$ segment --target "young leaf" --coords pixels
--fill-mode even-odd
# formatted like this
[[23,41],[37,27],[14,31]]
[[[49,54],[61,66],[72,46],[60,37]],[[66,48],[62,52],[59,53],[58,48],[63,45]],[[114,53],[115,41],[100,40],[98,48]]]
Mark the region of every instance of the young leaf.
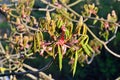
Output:
[[68,39],[70,36],[69,30],[66,29],[65,34]]
[[40,49],[40,39],[39,32],[36,33],[37,45],[38,49]]
[[89,37],[86,35],[84,36],[82,36],[79,38],[80,44],[84,44],[84,45],[88,44]]
[[85,11],[88,13],[89,12],[88,5],[86,3],[84,6]]
[[59,59],[59,66],[61,72],[62,66],[62,52],[60,46],[61,45],[58,45],[58,49]]
[[34,6],[35,0],[28,0],[28,6],[31,8]]
[[88,49],[86,45],[82,44],[82,46],[85,52],[88,56],[91,56],[91,53],[89,49]]
[[50,12],[48,10],[46,13],[46,19],[48,22],[48,24],[50,24],[51,16],[50,17]]
[[87,33],[87,25],[85,24],[83,24],[83,33],[81,34],[86,35]]
[[77,26],[76,29],[77,34],[80,34],[81,29],[83,25],[83,17],[81,16],[80,18]]
[[83,25],[83,17],[81,15],[80,18],[78,25],[81,26]]
[[34,47],[33,48],[34,52],[36,52],[36,48],[37,50],[36,45],[36,39],[34,35],[34,45],[33,43]]
[[39,34],[40,40],[43,41],[44,39],[43,34],[40,30]]
[[94,53],[95,52],[88,43],[87,45],[86,45],[89,50]]
[[99,16],[96,16],[96,18],[93,23],[94,24],[96,24],[98,20],[96,19],[99,19]]
[[52,2],[53,4],[58,3],[58,0],[52,0]]
[[73,77],[75,74],[77,65],[78,55],[78,51],[76,51],[75,54],[75,59],[73,67]]
[[61,28],[62,24],[63,26],[63,21],[62,20],[58,20],[57,23],[57,27],[60,28]]

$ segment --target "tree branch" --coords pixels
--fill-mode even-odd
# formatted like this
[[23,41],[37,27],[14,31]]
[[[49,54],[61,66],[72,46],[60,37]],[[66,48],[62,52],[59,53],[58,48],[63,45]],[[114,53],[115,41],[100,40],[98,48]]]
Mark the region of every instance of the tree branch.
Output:
[[76,1],[70,4],[67,5],[70,7],[74,6],[84,0],[76,0]]
[[[50,76],[49,76],[42,72],[39,72],[39,74],[40,78],[41,78],[45,80],[55,80]],[[30,66],[26,64],[23,64],[24,67],[30,70],[35,71],[39,71],[39,70]]]

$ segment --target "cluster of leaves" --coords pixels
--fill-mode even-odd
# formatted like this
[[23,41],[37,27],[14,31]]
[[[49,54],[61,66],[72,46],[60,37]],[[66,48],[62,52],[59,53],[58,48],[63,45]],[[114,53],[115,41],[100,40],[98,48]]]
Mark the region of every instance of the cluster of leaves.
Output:
[[101,22],[101,30],[100,35],[104,37],[106,41],[110,38],[109,37],[110,32],[109,34],[110,30],[113,34],[115,32],[116,24],[112,23],[110,23],[113,22],[117,22],[117,16],[114,10],[113,10],[111,14],[109,13],[107,16],[107,20],[110,21],[111,21],[112,22],[108,22],[102,21]]
[[[53,5],[58,7],[60,8],[56,8],[54,12],[50,12],[49,10],[46,10],[46,16],[43,18],[39,18],[39,20],[38,20],[33,16],[30,15],[34,4],[34,0],[28,0],[22,1],[24,0],[19,0],[17,6],[14,7],[16,8],[10,7],[6,7],[8,6],[4,4],[0,9],[7,15],[7,19],[10,24],[11,28],[11,32],[10,37],[4,37],[7,39],[11,42],[8,47],[9,51],[11,49],[14,51],[11,53],[12,52],[7,52],[8,54],[18,54],[20,55],[18,59],[18,61],[22,63],[25,59],[30,57],[38,53],[42,56],[45,57],[52,56],[54,59],[57,58],[59,59],[59,65],[60,71],[62,68],[62,60],[65,58],[69,58],[69,64],[71,64],[73,72],[73,76],[75,74],[76,68],[78,62],[82,65],[87,62],[89,64],[93,59],[93,57],[99,53],[101,52],[99,50],[102,46],[96,39],[90,40],[88,33],[87,32],[88,26],[85,22],[89,19],[87,17],[95,16],[96,18],[97,19],[99,18],[97,14],[98,10],[98,9],[94,4],[90,5],[87,5],[87,3],[84,7],[84,11],[82,12],[82,16],[80,16],[79,20],[77,23],[71,22],[73,21],[69,19],[75,19],[76,16],[72,13],[68,12],[68,10],[58,2],[53,2]],[[104,36],[107,40],[108,38],[108,36],[106,36],[109,30],[114,32],[114,24],[101,21],[101,30],[102,32],[104,28],[105,29],[104,33],[105,35]],[[107,19],[110,20],[115,21],[116,23],[116,19],[117,17],[114,11],[113,11],[111,15],[109,13]],[[48,34],[50,39],[46,40],[45,36]],[[94,20],[93,24],[94,24],[98,21],[96,20]],[[89,62],[88,59],[91,58],[91,59]]]

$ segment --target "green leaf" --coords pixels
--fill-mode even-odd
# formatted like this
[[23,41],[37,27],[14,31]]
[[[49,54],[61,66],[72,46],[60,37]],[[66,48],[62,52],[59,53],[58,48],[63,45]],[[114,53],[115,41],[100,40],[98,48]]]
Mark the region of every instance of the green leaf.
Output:
[[87,25],[85,24],[83,24],[83,30],[82,34],[85,35],[87,34]]
[[80,16],[80,21],[79,19],[78,25],[81,27],[83,24],[83,18],[84,17]]
[[88,49],[86,45],[82,44],[82,46],[85,52],[88,56],[91,56],[91,53],[89,49]]
[[37,50],[36,45],[36,39],[34,35],[34,45],[33,43],[34,47],[33,48],[34,52],[36,52],[36,48]]
[[62,52],[60,46],[61,45],[58,45],[58,49],[59,59],[59,66],[61,72],[62,66]]
[[52,2],[53,4],[58,3],[58,0],[52,0]]
[[96,18],[93,23],[94,24],[96,24],[98,20],[96,19],[99,19],[99,16],[96,16]]
[[95,52],[89,44],[86,45],[89,50],[94,53]]
[[35,0],[29,0],[29,7],[32,8],[34,6]]
[[65,34],[68,39],[70,36],[69,30],[66,29]]
[[75,59],[73,67],[73,77],[75,74],[77,65],[78,55],[78,51],[76,51],[75,54]]
[[62,24],[63,26],[63,21],[62,20],[58,20],[57,23],[57,27],[60,28],[61,28]]
[[39,34],[41,42],[42,41],[44,40],[43,34],[40,30]]
[[36,33],[37,45],[38,49],[40,49],[40,39],[39,32]]
[[80,34],[80,32],[83,26],[83,17],[81,16],[78,23],[77,24],[76,30],[77,34]]
[[88,5],[86,3],[84,6],[85,11],[88,13],[89,12]]
[[80,40],[80,44],[84,44],[84,45],[88,44],[89,38],[86,34],[85,36],[82,36],[78,39]]

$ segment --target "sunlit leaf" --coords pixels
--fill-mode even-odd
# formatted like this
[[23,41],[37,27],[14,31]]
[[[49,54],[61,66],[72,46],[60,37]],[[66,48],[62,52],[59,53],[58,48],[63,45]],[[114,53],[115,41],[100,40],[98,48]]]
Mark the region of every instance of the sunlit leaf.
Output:
[[58,45],[58,49],[59,59],[59,66],[61,72],[62,66],[62,53],[60,45]]
[[80,44],[86,44],[84,45],[88,44],[89,38],[86,34],[85,36],[82,36],[79,38]]
[[90,3],[88,6],[90,9],[94,9],[95,5],[93,2],[92,6]]
[[40,49],[40,39],[39,32],[36,32],[36,36],[37,44],[38,49]]
[[85,24],[83,24],[83,30],[82,34],[85,35],[87,34],[87,25]]
[[82,46],[85,52],[88,56],[91,56],[91,53],[89,49],[88,49],[86,45],[82,44]]
[[74,76],[76,71],[77,65],[78,55],[78,51],[76,51],[75,54],[75,59],[73,67],[73,76]]
[[81,27],[83,24],[83,17],[81,15],[80,18],[78,25]]
[[96,12],[97,13],[98,12],[98,8],[96,6],[94,9]]
[[62,20],[58,20],[57,23],[57,27],[60,28],[61,28],[62,24],[63,26],[63,21]]
[[43,34],[40,30],[39,32],[39,36],[41,41],[45,40],[44,39]]
[[58,3],[58,0],[52,0],[52,2],[53,4]]
[[51,15],[50,17],[50,12],[48,10],[46,13],[46,19],[50,25]]
[[89,12],[88,5],[86,3],[84,6],[85,11],[88,13]]
[[89,50],[94,53],[95,52],[89,44],[86,45]]
[[31,8],[34,6],[35,0],[28,0],[28,6]]
[[93,23],[94,24],[96,24],[98,20],[96,19],[99,19],[99,16],[96,16],[96,18]]
[[76,30],[77,34],[80,34],[83,24],[83,17],[81,16],[77,25]]
[[33,44],[34,46],[33,49],[35,53],[37,48],[36,45],[37,45],[35,35],[34,38],[34,44]]
[[66,29],[65,34],[68,39],[70,36],[69,30]]

